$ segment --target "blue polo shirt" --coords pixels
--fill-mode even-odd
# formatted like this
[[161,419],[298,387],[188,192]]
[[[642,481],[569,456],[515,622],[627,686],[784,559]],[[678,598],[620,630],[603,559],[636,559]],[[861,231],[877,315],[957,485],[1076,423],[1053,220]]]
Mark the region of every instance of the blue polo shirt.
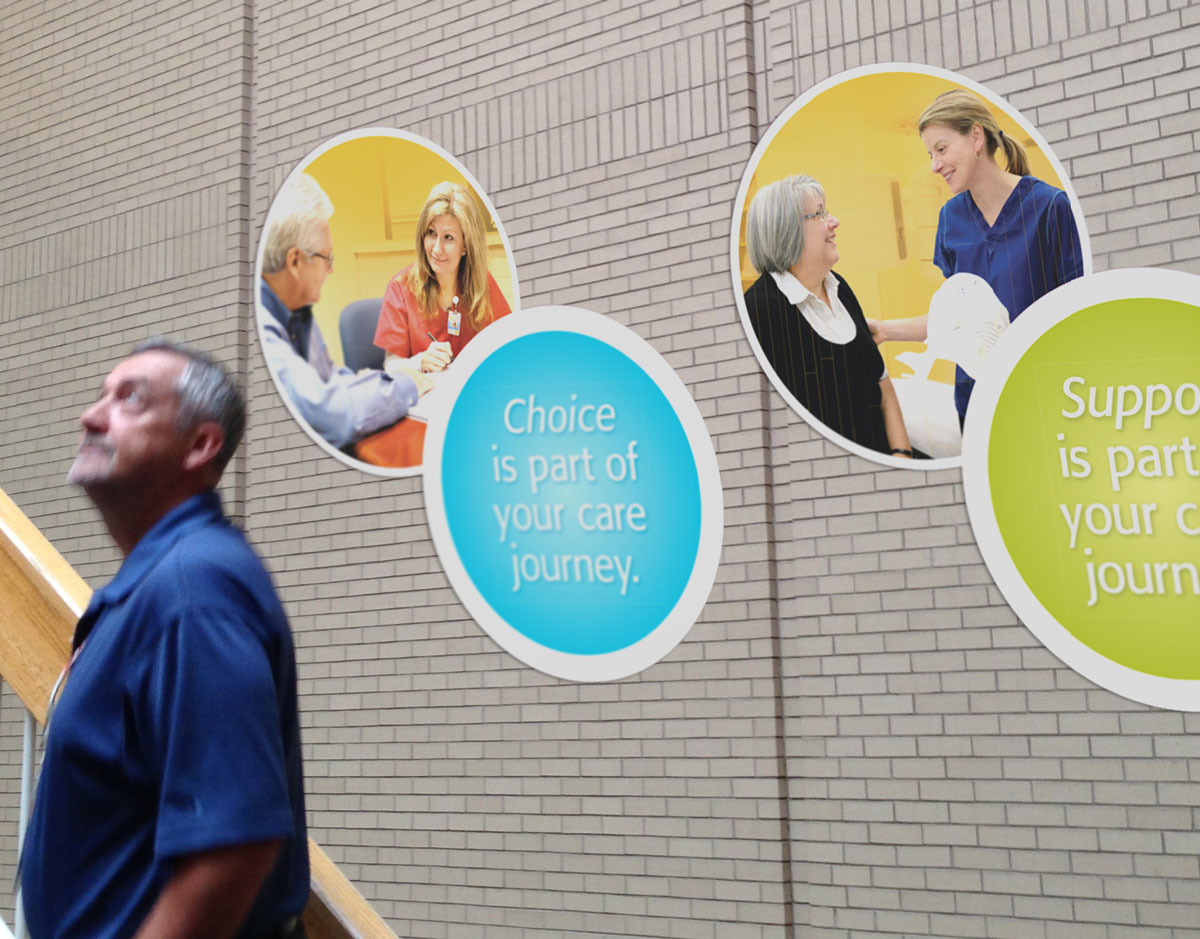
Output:
[[215,492],[196,495],[168,513],[141,539],[110,583],[95,593],[76,630],[74,645],[80,648],[52,716],[21,869],[24,904],[31,939],[118,939],[135,934],[171,875],[174,858],[220,847],[285,837],[281,854],[238,937],[256,937],[303,908],[310,893],[293,644],[287,621],[268,574],[241,534],[225,520]]
[[[993,225],[989,226],[967,191],[950,198],[940,212],[933,259],[945,277],[964,272],[978,275],[988,283],[1013,320],[1042,295],[1083,274],[1083,255],[1074,216],[1066,193],[1034,177],[1023,176],[1008,197]],[[964,416],[974,380],[957,367],[955,397],[959,415]]]

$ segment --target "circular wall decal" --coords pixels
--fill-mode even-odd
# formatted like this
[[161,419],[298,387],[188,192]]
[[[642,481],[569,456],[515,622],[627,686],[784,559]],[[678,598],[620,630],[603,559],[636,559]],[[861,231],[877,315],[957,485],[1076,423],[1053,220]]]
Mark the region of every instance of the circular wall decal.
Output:
[[[734,205],[729,259],[736,301],[750,345],[764,373],[793,410],[820,433],[854,453],[886,465],[922,470],[960,465],[961,415],[965,413],[973,372],[999,330],[991,313],[999,308],[1005,325],[1044,292],[1091,271],[1090,249],[1082,211],[1061,163],[1032,124],[994,92],[966,77],[926,65],[892,63],[852,69],[829,78],[805,92],[770,125],[749,159]],[[918,127],[921,114],[947,92],[966,100],[959,110],[988,124],[990,136],[976,140],[955,131],[944,141],[925,138]],[[1002,172],[1022,165],[1009,160],[1009,146],[1022,150],[1028,166],[994,219],[985,218],[974,201],[977,182],[1014,182]],[[957,328],[962,320],[974,328],[970,338]],[[911,449],[924,460],[891,453]],[[838,281],[831,289],[821,274]]]
[[498,215],[480,184],[454,156],[422,137],[389,128],[367,128],[342,134],[317,147],[294,168],[274,199],[259,242],[255,296],[261,349],[281,400],[315,444],[348,465],[380,476],[418,475],[429,413],[436,407],[437,388],[468,341],[519,307],[519,291],[512,251]]
[[1040,640],[1067,664],[1096,683],[1126,697],[1160,707],[1200,711],[1200,455],[1200,277],[1167,270],[1119,270],[1097,274],[1066,285],[1040,300],[1002,336],[974,393],[964,441],[964,486],[972,525],[988,567],[1009,603]]
[[465,352],[451,378],[449,411],[431,421],[424,466],[427,513],[436,548],[454,588],[474,619],[511,654],[543,672],[578,681],[605,681],[633,674],[660,660],[685,636],[708,598],[720,558],[723,500],[715,455],[701,416],[685,387],[660,355],[635,333],[604,316],[569,307],[543,307],[495,323]]

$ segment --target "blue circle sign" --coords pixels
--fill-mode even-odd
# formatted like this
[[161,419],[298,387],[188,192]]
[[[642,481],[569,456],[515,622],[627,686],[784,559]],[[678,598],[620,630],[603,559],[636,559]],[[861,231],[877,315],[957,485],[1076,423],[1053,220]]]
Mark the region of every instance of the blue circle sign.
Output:
[[479,334],[440,383],[424,449],[426,503],[435,544],[453,586],[475,619],[505,648],[530,665],[551,674],[580,681],[610,680],[632,674],[659,660],[683,638],[708,597],[719,560],[723,506],[715,455],[695,404],[666,362],[634,333],[603,316],[567,307],[550,307],[506,317]]

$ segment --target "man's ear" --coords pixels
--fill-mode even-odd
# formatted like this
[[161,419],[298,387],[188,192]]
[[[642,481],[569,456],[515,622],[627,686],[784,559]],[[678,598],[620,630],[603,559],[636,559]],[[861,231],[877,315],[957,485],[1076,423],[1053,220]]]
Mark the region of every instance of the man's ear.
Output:
[[199,424],[191,433],[189,445],[184,455],[183,467],[187,472],[196,471],[208,466],[215,468],[215,461],[224,444],[224,434],[219,424],[214,421],[207,421]]
[[301,261],[304,260],[304,252],[297,246],[293,246],[288,249],[285,258],[284,269],[294,272],[298,268]]

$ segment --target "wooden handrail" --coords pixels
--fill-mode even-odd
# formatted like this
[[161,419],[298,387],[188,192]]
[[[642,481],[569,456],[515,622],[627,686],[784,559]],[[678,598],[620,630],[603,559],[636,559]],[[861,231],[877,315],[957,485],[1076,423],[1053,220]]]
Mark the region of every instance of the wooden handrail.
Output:
[[[39,723],[44,723],[50,690],[68,657],[73,627],[90,599],[91,589],[17,506],[0,489],[0,676],[9,683]],[[394,939],[398,938],[316,843],[309,838],[311,892],[303,917],[309,939]]]
[[50,691],[69,654],[70,640],[75,624],[90,599],[91,589],[8,496],[0,490],[0,674],[12,687],[40,724],[44,723]]

